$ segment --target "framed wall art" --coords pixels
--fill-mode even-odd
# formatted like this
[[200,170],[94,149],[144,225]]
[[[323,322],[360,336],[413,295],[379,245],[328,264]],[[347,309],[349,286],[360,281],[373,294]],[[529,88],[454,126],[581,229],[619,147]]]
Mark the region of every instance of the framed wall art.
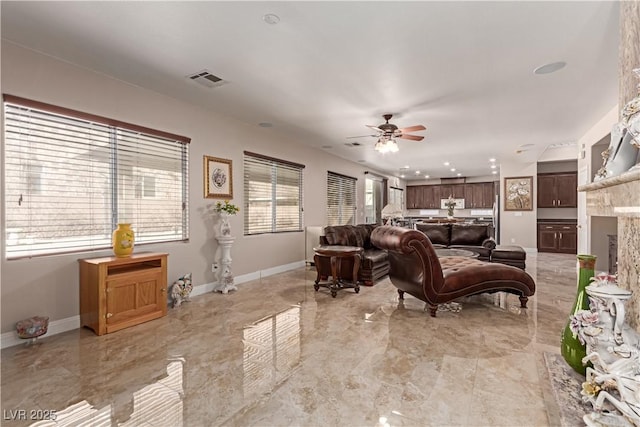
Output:
[[233,199],[232,166],[232,160],[224,159],[204,155],[204,198]]
[[527,177],[509,177],[505,178],[504,185],[505,203],[504,201],[505,211],[522,211],[533,210],[533,179],[532,175]]

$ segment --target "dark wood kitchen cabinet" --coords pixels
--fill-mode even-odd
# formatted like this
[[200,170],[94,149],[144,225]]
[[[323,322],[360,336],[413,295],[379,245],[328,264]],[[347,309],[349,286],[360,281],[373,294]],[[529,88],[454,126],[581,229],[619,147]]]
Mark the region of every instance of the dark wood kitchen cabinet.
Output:
[[564,253],[577,254],[577,223],[573,222],[554,223],[546,222],[538,223],[538,252],[545,252]]
[[422,208],[423,202],[423,191],[422,186],[406,186],[406,204],[408,209],[417,209]]
[[537,180],[538,187],[537,208],[554,208],[577,207],[577,172],[568,172],[564,173],[539,174]]

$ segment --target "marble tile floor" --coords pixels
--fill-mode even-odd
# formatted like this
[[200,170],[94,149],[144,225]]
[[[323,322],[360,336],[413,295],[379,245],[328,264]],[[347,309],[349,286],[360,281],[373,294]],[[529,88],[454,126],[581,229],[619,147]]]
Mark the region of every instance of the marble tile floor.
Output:
[[[437,318],[430,318],[422,302],[407,295],[403,304],[398,301],[396,288],[386,279],[355,294],[351,289],[340,291],[334,300],[325,288],[313,291],[314,269],[309,267],[238,285],[238,291],[225,295],[211,293],[195,297],[163,318],[100,337],[85,328],[41,339],[36,343],[1,350],[1,401],[4,426],[38,425],[123,426],[528,426],[560,425],[559,409],[552,392],[543,356],[544,352],[559,353],[560,331],[573,302],[576,284],[575,255],[528,253],[527,270],[536,279],[537,291],[526,309],[520,309],[516,295],[494,294],[461,299],[461,312],[439,312]],[[57,422],[45,420],[55,410]]]

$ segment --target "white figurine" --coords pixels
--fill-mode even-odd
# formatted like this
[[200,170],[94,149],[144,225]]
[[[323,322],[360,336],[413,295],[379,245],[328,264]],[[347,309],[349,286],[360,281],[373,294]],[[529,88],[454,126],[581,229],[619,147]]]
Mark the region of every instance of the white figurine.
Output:
[[181,277],[173,284],[171,292],[171,296],[173,300],[173,308],[179,307],[183,302],[190,302],[190,294],[193,288],[191,280],[191,272]]

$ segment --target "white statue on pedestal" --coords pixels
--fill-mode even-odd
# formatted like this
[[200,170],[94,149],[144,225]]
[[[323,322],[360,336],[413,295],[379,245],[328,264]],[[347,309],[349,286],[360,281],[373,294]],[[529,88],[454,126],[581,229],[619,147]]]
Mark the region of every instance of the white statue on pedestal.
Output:
[[229,221],[229,217],[236,214],[240,209],[225,199],[224,203],[217,202],[215,209],[220,216],[220,227],[218,235],[216,238],[220,246],[221,253],[220,270],[217,279],[218,284],[214,287],[214,291],[218,291],[225,294],[232,290],[237,290],[231,268],[232,261],[231,254],[231,248],[235,239],[231,234],[231,227]]

